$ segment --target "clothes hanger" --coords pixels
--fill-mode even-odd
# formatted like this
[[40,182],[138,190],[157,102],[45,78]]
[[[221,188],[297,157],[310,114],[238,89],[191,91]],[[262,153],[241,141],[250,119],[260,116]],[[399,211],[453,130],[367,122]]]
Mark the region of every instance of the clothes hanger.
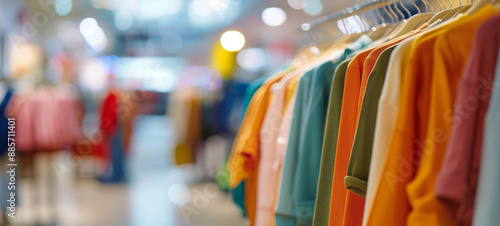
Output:
[[[411,13],[406,7],[403,3],[402,0],[399,1],[399,2],[401,6],[408,16],[408,19],[406,19],[406,16],[404,20],[405,21],[406,21],[412,16]],[[420,11],[418,8],[417,12],[420,13]],[[413,4],[413,1],[412,2]]]
[[468,5],[462,6],[461,1],[462,0],[459,0],[459,6],[454,8],[453,7],[452,2],[449,0],[448,0],[450,5],[451,10],[444,16],[442,20],[445,21],[446,21],[452,18],[457,17],[455,16],[459,14],[458,13],[466,7],[471,7]]
[[405,14],[400,10],[396,1],[397,0],[393,0],[393,4],[392,4],[398,14],[398,16],[401,16],[401,20],[399,21],[403,22],[406,22],[407,20],[405,18]]
[[392,25],[393,24],[394,26],[395,22],[395,18],[394,18],[392,13],[390,13],[386,7],[385,2],[385,0],[383,0],[379,2],[382,2],[382,8],[383,10],[390,19]]
[[440,10],[432,17],[426,22],[429,24],[431,24],[440,19],[443,20],[443,17],[450,11],[448,10],[444,10],[442,9],[442,5],[440,1],[439,0],[435,1],[439,4],[440,8]]
[[[395,32],[399,31],[400,27],[401,29],[402,24],[395,21],[395,17],[397,17],[390,7],[389,4],[385,4],[386,1],[380,1],[383,3],[382,8],[386,14],[391,19],[391,23],[393,28],[387,31],[386,35],[385,35],[386,37]],[[390,9],[391,10],[387,10],[385,6]]]
[[[374,21],[368,17],[364,18],[363,14],[367,11],[368,11],[367,15],[371,15],[369,12],[371,4],[372,6],[373,4],[369,2],[368,2],[363,5],[361,10],[358,12],[358,16],[353,18],[358,19],[358,23],[363,24],[364,29],[363,33],[370,37],[371,40],[375,40],[379,39],[384,32],[376,29],[378,28],[376,26],[373,22],[370,27],[366,22],[367,21]],[[365,19],[367,18],[369,19],[367,20]]]
[[[384,22],[384,24],[376,26],[373,26],[371,29],[372,31],[366,34],[373,40],[378,40],[384,36],[391,27],[392,26],[387,26]],[[375,13],[376,7],[375,9],[371,7],[373,9],[369,9],[368,14],[369,15],[374,18],[373,13]],[[371,11],[372,13],[370,13]]]
[[500,8],[497,6],[500,5],[500,1],[498,0],[479,0],[475,3],[473,3],[473,5],[470,9],[465,12],[465,14],[469,15],[469,16],[475,13],[485,6],[489,4],[493,5],[496,9],[500,10]]
[[445,11],[445,7],[443,10],[443,6],[441,0],[436,0],[437,4],[438,2],[439,8],[439,12],[443,11],[444,9]]
[[427,13],[427,3],[423,3],[426,7],[426,13],[421,13],[421,9],[416,6],[413,1],[411,1],[417,9],[419,13],[412,16],[404,22],[403,23],[404,26],[400,27],[400,29],[396,31],[398,32],[393,32],[392,34],[388,35],[388,38],[393,39],[401,36],[407,34],[407,33],[420,27],[425,21],[431,17],[432,17],[432,14]]
[[365,33],[365,34],[370,31],[369,27],[367,27],[367,25],[361,16],[361,14],[365,9],[360,6],[354,6],[357,7],[354,11],[358,13],[352,17],[358,23],[361,30],[362,31],[358,33]]
[[495,3],[495,1],[492,3],[495,8],[499,11],[500,11],[500,1],[496,1]]
[[390,12],[394,18],[394,22],[395,24],[399,24],[399,18],[395,11],[392,9],[392,5],[390,1],[391,0],[386,0],[387,4],[387,6]]
[[426,22],[433,16],[433,13],[429,13],[428,10],[428,6],[426,1],[420,1],[424,4],[425,8],[425,13],[422,13],[420,8],[417,6],[413,0],[410,0],[410,1],[415,8],[417,9],[418,13],[411,17],[419,18],[419,17],[424,19],[420,21],[419,20],[418,26],[420,26],[424,24]]
[[[473,5],[468,3],[470,2],[467,0],[467,4],[462,6],[461,0],[459,0],[459,4],[460,6],[455,8],[453,11],[454,11],[454,13],[451,18],[455,18],[456,17],[460,14],[462,14],[469,10],[472,6]],[[456,9],[457,8],[459,9]]]
[[[354,29],[351,27],[350,26],[348,22],[346,26],[345,20],[350,17],[345,17],[341,20],[344,25],[344,29],[345,27],[348,32],[349,30],[348,34],[336,41],[336,42],[333,44],[337,46],[343,43],[351,43],[357,40],[363,33],[356,33]],[[347,11],[347,15],[352,15],[352,17],[355,21],[359,23],[355,16],[356,9],[348,8]],[[360,28],[364,26],[360,24]]]

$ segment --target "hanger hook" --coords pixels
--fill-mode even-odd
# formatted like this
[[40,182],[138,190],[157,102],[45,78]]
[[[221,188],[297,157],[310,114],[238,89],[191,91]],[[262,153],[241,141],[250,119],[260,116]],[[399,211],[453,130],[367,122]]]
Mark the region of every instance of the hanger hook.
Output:
[[393,23],[395,23],[393,15],[391,14],[385,6],[386,6],[385,3],[385,1],[382,1],[383,5],[382,7],[387,16],[389,16],[390,20],[391,18],[391,23],[395,24]]
[[373,5],[370,0],[368,3],[369,4],[368,7],[368,11],[366,12],[372,23],[372,27],[371,28],[372,30],[376,30],[377,25],[379,24],[377,18],[371,13],[373,13],[373,9],[372,8]]
[[380,20],[383,24],[383,26],[386,26],[387,25],[387,21],[386,21],[385,17],[383,17],[380,11],[380,9],[382,7],[383,9],[383,4],[381,7],[378,6],[378,4],[382,1],[378,0],[375,0],[377,4],[376,12]]
[[401,17],[401,20],[404,21],[405,19],[405,15],[399,8],[396,0],[393,0],[393,5],[398,13]]
[[361,12],[359,14],[360,20],[366,29],[365,31],[367,31],[371,29],[371,27],[368,23],[367,19],[363,15],[367,10],[369,5],[365,3],[363,4],[361,4]]
[[359,30],[364,31],[364,26],[358,21],[359,5],[356,5],[352,8],[354,8],[353,12],[351,17],[352,17],[355,22],[358,23],[359,27]]
[[389,9],[389,11],[392,15],[394,19],[393,23],[396,23],[398,21],[398,17],[394,11],[391,6],[392,6],[390,0],[386,0],[388,9]]
[[443,3],[445,3],[441,0],[437,0],[437,1],[439,5],[439,11],[443,11],[444,9],[442,8],[444,8],[442,4]]
[[422,13],[421,12],[421,9],[417,6],[413,0],[410,0],[410,1],[412,4],[417,10],[418,14]]
[[[404,4],[402,0],[399,1],[399,2],[402,7],[408,15],[408,17],[411,17],[411,13]],[[420,13],[419,9],[418,12]]]
[[431,9],[431,13],[434,14],[434,10],[432,4],[431,4],[426,0],[422,0],[426,6],[426,10],[428,13],[427,8],[428,7],[432,8]]
[[367,24],[366,20],[362,15],[364,11],[364,9],[363,9],[358,13],[357,17],[359,21],[362,25],[363,29],[363,31],[367,31],[370,30],[370,26]]

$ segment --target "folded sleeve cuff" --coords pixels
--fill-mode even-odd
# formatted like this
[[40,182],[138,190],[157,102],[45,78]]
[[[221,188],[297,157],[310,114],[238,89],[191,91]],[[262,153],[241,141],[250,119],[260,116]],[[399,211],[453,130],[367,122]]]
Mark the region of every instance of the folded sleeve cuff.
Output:
[[367,181],[353,176],[347,176],[344,178],[344,182],[346,189],[360,196],[365,197],[366,193],[367,183]]

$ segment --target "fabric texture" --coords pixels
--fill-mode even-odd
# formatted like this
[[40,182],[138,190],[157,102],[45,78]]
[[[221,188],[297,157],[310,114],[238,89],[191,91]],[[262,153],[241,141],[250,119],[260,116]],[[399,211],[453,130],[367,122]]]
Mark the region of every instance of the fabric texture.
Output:
[[244,118],[239,129],[232,147],[231,154],[228,163],[227,168],[229,172],[229,184],[230,188],[234,188],[244,180],[246,180],[244,186],[244,196],[245,212],[250,223],[250,225],[254,225],[255,221],[256,201],[257,182],[260,153],[260,129],[265,116],[269,102],[270,89],[272,85],[280,80],[284,73],[278,73],[267,80],[257,91],[253,96],[246,111]]
[[[478,173],[481,160],[481,155],[485,117],[490,101],[491,92],[497,60],[498,50],[500,46],[500,30],[497,26],[500,22],[500,16],[496,16],[482,25],[475,36],[472,48],[458,91],[457,98],[452,117],[453,125],[448,146],[442,168],[437,180],[435,191],[437,198],[443,203],[454,218],[465,225],[471,225],[472,221]],[[475,131],[472,136],[471,131]]]
[[494,77],[494,85],[492,88],[492,92],[489,107],[486,115],[483,142],[483,151],[481,156],[481,160],[477,190],[477,196],[475,202],[475,209],[473,219],[473,226],[481,226],[500,225],[500,216],[499,212],[500,208],[500,196],[498,192],[500,189],[500,178],[497,173],[500,172],[500,164],[498,164],[498,159],[500,159],[500,153],[498,147],[500,147],[500,139],[498,139],[498,134],[500,134],[500,50],[497,56],[496,70]]
[[347,176],[345,178],[345,188],[356,194],[364,197],[365,196],[370,164],[373,139],[378,109],[378,103],[382,90],[390,57],[396,46],[392,46],[385,50],[381,53],[367,82],[365,96],[363,99],[362,105],[352,149],[347,172]]

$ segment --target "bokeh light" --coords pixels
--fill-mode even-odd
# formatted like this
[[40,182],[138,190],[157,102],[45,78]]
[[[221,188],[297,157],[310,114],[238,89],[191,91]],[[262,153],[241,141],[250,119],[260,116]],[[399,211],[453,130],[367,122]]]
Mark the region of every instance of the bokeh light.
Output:
[[86,41],[92,49],[95,52],[99,52],[104,50],[107,46],[108,42],[105,34],[102,28],[98,25],[97,21],[93,18],[85,18],[85,19],[81,21],[79,28],[80,28],[80,33],[84,36]]
[[238,51],[243,48],[243,47],[245,43],[245,38],[241,32],[237,31],[227,31],[220,37],[220,42],[223,48],[228,51]]
[[212,13],[212,8],[207,0],[193,0],[190,6],[190,9],[196,14],[200,16],[206,16]]
[[168,192],[168,197],[170,201],[176,205],[177,205],[181,206],[186,204],[190,201],[191,197],[189,188],[182,184],[174,184],[169,187]]
[[307,4],[304,8],[304,11],[308,14],[313,16],[317,15],[321,13],[323,8],[320,0],[308,0]]
[[98,58],[91,58],[84,62],[84,63],[78,77],[79,83],[83,89],[92,93],[96,93],[103,92],[107,86],[108,80],[108,66]]
[[261,17],[264,23],[269,26],[274,27],[282,25],[286,20],[287,18],[286,14],[281,8],[275,7],[269,7],[271,8],[267,8],[262,12]]
[[94,18],[86,18],[82,20],[79,27],[80,31],[80,33],[84,36],[88,36],[93,34],[99,27],[98,23],[97,22]]
[[252,71],[257,71],[263,68],[265,65],[267,61],[267,56],[266,51],[260,48],[251,48],[247,49],[244,49],[237,53],[237,62],[239,66],[247,70]]
[[173,15],[177,14],[182,10],[183,4],[183,0],[171,0],[167,1],[163,0],[144,0],[139,2],[138,8],[136,8],[134,14],[137,19],[142,20],[150,20],[157,19],[166,15]]
[[114,21],[116,28],[120,30],[126,30],[130,28],[132,26],[133,22],[133,17],[131,13],[127,11],[120,11],[116,13]]
[[63,16],[67,15],[71,12],[72,8],[72,0],[55,0],[55,8],[56,12],[59,16]]
[[291,8],[298,10],[303,9],[307,6],[308,0],[288,0],[288,4],[289,4]]
[[210,8],[214,10],[215,11],[222,11],[226,10],[229,6],[230,2],[230,0],[208,0],[208,1]]

